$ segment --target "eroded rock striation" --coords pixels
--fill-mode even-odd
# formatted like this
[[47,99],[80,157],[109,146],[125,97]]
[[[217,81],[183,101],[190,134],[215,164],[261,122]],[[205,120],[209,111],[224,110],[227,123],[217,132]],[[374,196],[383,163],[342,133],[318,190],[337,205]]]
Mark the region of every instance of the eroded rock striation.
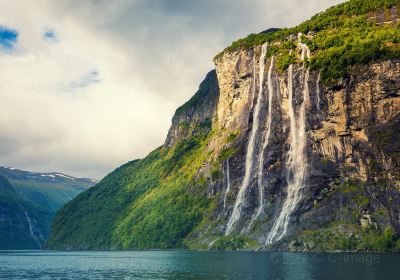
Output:
[[[358,73],[341,80],[337,85],[326,87],[321,83],[318,72],[311,72],[306,80],[307,70],[301,65],[294,65],[290,76],[289,70],[284,73],[273,72],[271,81],[265,78],[263,88],[263,112],[260,116],[255,160],[263,156],[262,175],[262,182],[264,197],[260,198],[257,186],[258,166],[254,166],[240,221],[235,229],[238,234],[243,232],[262,199],[266,203],[255,227],[248,234],[262,243],[267,243],[268,235],[287,197],[288,179],[287,171],[291,137],[291,125],[299,125],[301,105],[305,104],[306,109],[305,122],[306,142],[304,159],[307,173],[301,186],[302,197],[290,216],[289,229],[286,240],[303,232],[318,230],[324,227],[350,227],[365,226],[366,221],[381,229],[391,226],[399,233],[400,217],[395,205],[399,205],[399,132],[396,126],[400,121],[400,60],[388,60],[361,67]],[[257,96],[252,95],[252,80],[259,79],[252,74],[254,59],[260,52],[260,47],[228,53],[217,59],[216,64],[220,90],[220,97],[214,122],[218,129],[227,133],[216,140],[213,146],[222,149],[239,146],[238,152],[230,157],[230,196],[233,201],[243,180],[246,146],[252,126],[253,105]],[[268,122],[267,98],[269,90],[273,90],[271,134],[268,145],[262,154],[262,146]],[[241,131],[236,140],[228,144],[223,143],[232,131]],[[215,216],[229,218],[232,205],[224,210],[224,214]],[[290,115],[291,105],[297,118],[291,124]],[[308,86],[309,99],[304,99],[303,93]],[[290,103],[290,87],[292,87],[293,99]],[[270,58],[267,62],[268,67],[272,64]],[[224,231],[224,227],[219,227],[220,233]]]

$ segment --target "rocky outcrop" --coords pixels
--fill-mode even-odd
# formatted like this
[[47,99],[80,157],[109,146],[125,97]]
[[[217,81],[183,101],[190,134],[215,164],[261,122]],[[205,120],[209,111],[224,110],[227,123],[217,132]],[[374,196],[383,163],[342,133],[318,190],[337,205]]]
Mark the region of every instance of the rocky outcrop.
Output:
[[400,6],[392,6],[390,9],[386,10],[382,8],[374,12],[370,12],[368,16],[368,21],[373,22],[379,25],[392,24],[398,23],[400,19],[399,16],[399,8]]

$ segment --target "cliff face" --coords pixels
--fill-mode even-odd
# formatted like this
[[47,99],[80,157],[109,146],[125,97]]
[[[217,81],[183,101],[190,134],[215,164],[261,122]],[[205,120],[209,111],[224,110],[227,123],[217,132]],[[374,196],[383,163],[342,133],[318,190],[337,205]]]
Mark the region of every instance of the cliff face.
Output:
[[384,23],[367,18],[379,9],[386,12],[400,6],[399,2],[352,0],[328,10],[292,29],[253,34],[233,44],[215,58],[216,70],[209,73],[194,97],[176,111],[165,144],[142,159],[125,164],[111,173],[92,189],[83,193],[63,208],[56,216],[48,246],[54,249],[106,249],[161,248],[226,249],[280,249],[306,251],[348,250],[373,251],[400,250],[400,218],[398,210],[400,203],[400,73],[399,29],[394,21]]
[[[225,54],[216,60],[220,94],[214,125],[222,134],[210,145],[218,150],[239,147],[237,153],[224,162],[224,181],[231,184],[220,191],[220,201],[214,217],[220,220],[213,234],[226,235],[226,227],[220,224],[228,223],[241,189],[245,189],[241,205],[240,216],[234,224],[232,233],[245,234],[263,244],[276,243],[278,247],[288,248],[288,241],[295,240],[299,250],[307,249],[307,243],[298,242],[295,236],[325,228],[339,227],[350,236],[362,228],[370,226],[382,230],[390,226],[400,233],[400,216],[396,209],[400,202],[399,197],[399,135],[396,126],[400,121],[400,60],[389,60],[358,68],[356,73],[341,80],[337,85],[327,88],[321,83],[318,72],[309,72],[301,65],[294,65],[291,72],[278,73],[268,58],[264,71],[260,74],[260,66],[257,61],[261,52],[259,47]],[[291,165],[294,147],[291,126],[300,127],[302,103],[305,105],[305,144],[300,160]],[[299,193],[288,190],[300,168],[305,168],[303,177],[297,186]],[[258,127],[254,133],[255,111],[258,94],[262,94],[258,123]],[[278,238],[284,227],[275,225],[282,215],[286,218],[287,228],[282,239]],[[252,132],[255,136],[251,162],[246,161]],[[235,140],[227,145],[225,140],[232,131],[242,131]],[[287,217],[281,213],[289,196],[297,196],[297,200],[291,199]],[[271,135],[265,148],[265,140],[269,116]],[[271,115],[268,114],[268,98],[272,89]],[[250,171],[247,186],[243,185],[246,174],[246,166]],[[278,227],[277,235],[268,240],[274,227]],[[290,118],[291,105],[294,112],[294,121]],[[257,87],[263,78],[262,89]],[[261,203],[263,210],[257,215]],[[333,229],[325,234],[335,234]],[[226,172],[229,163],[229,179]],[[224,204],[224,198],[230,202]]]
[[218,83],[215,71],[211,71],[207,75],[203,82],[200,85],[199,89],[191,99],[183,105],[177,109],[173,117],[171,127],[169,130],[167,138],[165,142],[165,146],[170,147],[176,143],[202,133],[208,133],[211,128],[211,123],[215,113],[215,109],[218,101],[219,93]]

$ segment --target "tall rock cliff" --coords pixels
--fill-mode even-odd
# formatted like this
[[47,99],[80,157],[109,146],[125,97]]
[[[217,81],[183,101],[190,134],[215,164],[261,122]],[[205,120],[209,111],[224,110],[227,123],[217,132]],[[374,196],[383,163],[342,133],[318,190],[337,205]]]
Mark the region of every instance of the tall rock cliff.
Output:
[[[399,234],[400,217],[397,209],[399,204],[399,170],[400,134],[396,125],[400,122],[400,60],[386,60],[361,67],[356,75],[350,75],[332,87],[326,87],[322,84],[319,72],[310,72],[302,65],[295,65],[283,73],[277,73],[271,59],[267,59],[265,69],[262,73],[264,80],[261,90],[251,88],[261,81],[253,72],[258,73],[260,67],[254,58],[260,56],[260,47],[228,53],[217,59],[216,63],[221,95],[214,124],[222,134],[214,140],[213,146],[221,150],[237,149],[224,164],[225,171],[229,167],[229,179],[224,171],[225,181],[230,181],[229,192],[225,198],[229,203],[223,202],[221,198],[214,217],[228,224],[241,188],[246,190],[240,206],[241,214],[235,223],[232,234],[245,234],[264,244],[295,239],[300,249],[308,248],[308,243],[297,242],[298,238],[315,242],[309,235],[323,235],[327,242],[330,234],[338,239],[351,237],[364,228],[384,229],[391,227]],[[305,142],[300,155],[294,155],[300,144],[299,135],[292,136],[293,132],[301,134],[300,127],[304,121]],[[241,131],[237,138],[227,145],[225,141],[232,131]],[[304,173],[296,186],[297,191],[289,190],[302,168]],[[253,149],[249,144],[257,116],[258,120]],[[255,116],[258,94],[262,94],[260,112]],[[280,217],[285,220],[279,225],[274,237],[270,234]],[[224,235],[227,227],[215,228],[213,234]],[[246,169],[250,170],[247,185],[243,185]],[[251,162],[246,162],[248,149],[252,149]],[[263,208],[257,217],[257,221],[253,221],[261,204]],[[323,249],[331,244],[316,244]],[[302,119],[302,105],[306,112]],[[269,101],[271,112],[269,116],[268,107]],[[227,192],[227,185],[221,192]],[[267,140],[268,130],[272,130]],[[289,198],[290,205],[285,205]],[[287,211],[286,216],[281,211]]]
[[[144,159],[131,162],[117,169],[95,187],[77,197],[59,212],[55,220],[48,247],[65,249],[118,248],[282,249],[293,250],[400,250],[400,218],[398,208],[400,204],[400,88],[400,37],[397,12],[400,1],[365,1],[353,0],[327,10],[294,28],[254,34],[235,42],[215,58],[216,72],[210,72],[193,98],[176,112],[165,144]],[[382,22],[375,15],[390,12],[391,20]]]

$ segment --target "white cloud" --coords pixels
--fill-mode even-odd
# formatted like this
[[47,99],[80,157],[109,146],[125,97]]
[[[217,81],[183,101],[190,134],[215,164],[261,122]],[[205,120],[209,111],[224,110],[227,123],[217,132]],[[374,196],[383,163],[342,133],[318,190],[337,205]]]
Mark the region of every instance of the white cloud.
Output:
[[[312,0],[298,1],[257,0],[247,1],[200,1],[166,0],[148,1],[144,0],[86,1],[54,1],[48,0],[28,1],[18,0],[12,1],[0,0],[0,24],[19,31],[19,38],[14,50],[8,53],[0,52],[0,164],[36,171],[60,171],[79,176],[100,177],[125,162],[145,155],[164,141],[174,110],[194,93],[203,77],[212,67],[212,57],[232,41],[252,32],[257,32],[272,27],[291,26],[320,10],[341,1],[337,0],[316,1]],[[43,37],[46,32],[53,32],[55,40]]]

